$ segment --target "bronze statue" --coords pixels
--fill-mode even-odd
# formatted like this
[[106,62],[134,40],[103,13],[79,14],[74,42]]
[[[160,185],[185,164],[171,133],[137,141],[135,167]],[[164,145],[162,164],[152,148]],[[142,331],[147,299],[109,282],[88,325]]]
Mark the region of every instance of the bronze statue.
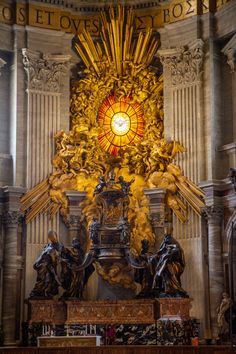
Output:
[[187,292],[182,289],[180,277],[184,271],[185,265],[184,252],[180,245],[173,237],[171,233],[173,227],[166,229],[164,239],[157,254],[151,259],[157,258],[156,259],[155,275],[153,281],[152,289],[158,288],[161,297],[169,296],[172,297],[187,297]]
[[61,274],[63,288],[66,290],[63,295],[63,298],[73,298],[82,299],[83,294],[84,282],[84,277],[85,273],[84,269],[79,269],[84,259],[84,253],[81,247],[80,242],[78,238],[74,238],[72,241],[72,249],[64,248],[61,254],[62,260],[62,276]]
[[135,179],[133,178],[128,182],[125,181],[123,176],[119,176],[117,184],[118,183],[119,183],[121,187],[122,191],[126,196],[130,195],[130,187],[132,183],[133,183]]
[[89,228],[90,239],[92,240],[93,244],[93,245],[97,245],[99,242],[99,229],[101,225],[100,224],[97,218],[95,217],[93,217],[93,220]]
[[37,277],[35,285],[33,289],[30,294],[30,298],[51,298],[58,294],[58,289],[61,284],[60,280],[57,274],[57,267],[59,263],[59,258],[60,252],[63,247],[63,245],[58,242],[57,232],[53,231],[48,231],[48,237],[49,243],[45,246],[42,252],[32,267],[37,271]]
[[120,241],[122,244],[127,244],[129,243],[130,231],[130,224],[128,220],[128,217],[123,217],[120,224],[118,226],[118,230],[122,231],[121,232]]
[[144,238],[141,242],[141,251],[136,261],[140,264],[140,268],[137,267],[135,276],[135,280],[141,285],[141,290],[139,294],[138,295],[139,298],[147,298],[152,297],[153,293],[152,287],[153,275],[153,267],[151,257],[149,251],[149,241],[145,239]]
[[107,182],[106,184],[105,178],[104,176],[100,176],[99,179],[99,184],[95,187],[94,194],[95,195],[101,193],[103,190],[105,186],[106,188]]

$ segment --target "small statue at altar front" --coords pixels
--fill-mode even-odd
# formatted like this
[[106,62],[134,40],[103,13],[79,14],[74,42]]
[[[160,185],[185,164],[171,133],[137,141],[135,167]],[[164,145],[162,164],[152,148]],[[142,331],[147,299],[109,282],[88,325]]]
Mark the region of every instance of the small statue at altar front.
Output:
[[99,230],[101,225],[100,224],[100,223],[96,217],[93,217],[93,220],[89,228],[90,239],[92,240],[93,244],[94,245],[98,245],[99,241]]
[[84,258],[84,253],[81,247],[80,242],[78,238],[74,238],[72,241],[72,249],[64,248],[61,254],[62,260],[61,262],[62,270],[61,276],[62,280],[62,287],[66,290],[63,295],[64,299],[71,298],[82,299],[84,286],[85,270],[79,268],[83,262]]
[[156,257],[155,275],[153,281],[153,289],[157,288],[159,292],[161,297],[188,297],[187,293],[182,289],[180,277],[184,271],[185,265],[184,252],[180,245],[173,237],[171,233],[174,228],[170,227],[166,227],[164,239],[157,254],[152,258],[152,262]]
[[218,308],[217,309],[217,320],[218,330],[218,336],[223,342],[226,338],[229,332],[229,323],[227,322],[225,317],[226,313],[229,309],[232,303],[232,302],[229,296],[226,292],[223,292],[222,295],[222,299],[220,304]]
[[58,294],[58,289],[60,285],[61,287],[61,282],[58,276],[57,271],[57,267],[59,263],[60,253],[63,247],[64,246],[60,243],[58,241],[57,233],[54,231],[48,231],[48,237],[49,243],[45,246],[42,252],[32,267],[37,271],[37,277],[36,282],[33,289],[30,294],[30,298],[51,298]]

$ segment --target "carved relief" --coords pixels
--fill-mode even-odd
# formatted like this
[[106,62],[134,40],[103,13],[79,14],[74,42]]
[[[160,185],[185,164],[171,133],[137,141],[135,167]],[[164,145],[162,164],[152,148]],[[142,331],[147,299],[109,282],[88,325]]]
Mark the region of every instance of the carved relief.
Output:
[[191,304],[192,299],[186,298],[160,298],[158,300],[160,307],[160,316],[161,318],[165,318],[178,317],[183,320],[186,320],[190,318],[190,314]]
[[130,301],[122,300],[117,302],[107,301],[92,302],[90,301],[83,302],[69,301],[67,303],[67,323],[107,323],[109,318],[109,323],[151,323],[155,322],[156,317],[155,304],[155,300],[140,300]]
[[50,55],[42,55],[38,52],[34,52],[27,49],[22,49],[24,67],[27,73],[28,77],[28,88],[43,91],[56,92],[60,92],[61,76],[67,72],[68,68],[68,62],[70,58],[69,56],[57,55],[58,56]]
[[164,67],[170,70],[171,74],[172,85],[174,86],[187,84],[202,80],[201,79],[202,74],[203,54],[203,41],[200,39],[191,44],[193,45],[186,48],[187,47],[182,47],[176,50],[165,50],[159,51],[160,59]]

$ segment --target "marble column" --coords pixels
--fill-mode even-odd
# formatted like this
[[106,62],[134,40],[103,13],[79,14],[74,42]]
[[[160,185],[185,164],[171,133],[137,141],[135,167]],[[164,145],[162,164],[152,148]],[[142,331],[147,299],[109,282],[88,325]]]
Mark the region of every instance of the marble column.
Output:
[[159,188],[153,188],[151,189],[144,189],[144,193],[147,198],[148,196],[149,202],[149,216],[155,235],[155,244],[154,246],[155,250],[159,248],[161,242],[164,234],[164,224],[167,212],[166,207],[165,198],[166,194],[166,190]]
[[219,306],[224,288],[224,278],[222,258],[222,242],[221,238],[223,217],[223,208],[220,206],[216,206],[207,206],[204,211],[205,216],[207,220],[208,226],[208,258],[209,280],[210,311],[211,323],[211,334],[213,339],[217,338],[218,333],[217,320],[217,307]]
[[3,214],[4,234],[4,241],[3,245],[4,249],[3,256],[3,289],[2,320],[4,335],[4,345],[15,345],[20,339],[20,332],[22,317],[22,308],[23,304],[21,295],[22,291],[22,279],[23,261],[22,238],[23,238],[22,231],[19,226],[22,222],[22,216],[20,212],[20,198],[25,191],[25,189],[18,187],[6,187],[3,189],[4,197],[4,210]]
[[86,250],[86,243],[87,239],[86,230],[83,221],[81,202],[85,199],[86,195],[86,192],[74,191],[67,191],[66,194],[67,197],[69,202],[68,208],[69,210],[68,214],[64,220],[67,227],[68,227],[70,240],[71,242],[73,238],[77,237],[80,239],[81,245],[84,250]]
[[[27,95],[27,169],[26,174],[27,178],[26,183],[28,189],[30,189],[43,180],[52,173],[53,168],[51,163],[54,153],[54,136],[61,128],[61,98],[62,92],[61,90],[63,77],[67,75],[65,80],[69,80],[69,65],[70,55],[57,55],[45,54],[27,49],[22,49],[24,67],[27,74],[27,87],[26,91]],[[35,276],[32,266],[43,246],[47,241],[48,230],[55,230],[59,235],[59,217],[58,213],[52,220],[44,214],[39,216],[29,224],[27,226],[26,273],[27,280],[26,287],[26,298],[30,292]]]

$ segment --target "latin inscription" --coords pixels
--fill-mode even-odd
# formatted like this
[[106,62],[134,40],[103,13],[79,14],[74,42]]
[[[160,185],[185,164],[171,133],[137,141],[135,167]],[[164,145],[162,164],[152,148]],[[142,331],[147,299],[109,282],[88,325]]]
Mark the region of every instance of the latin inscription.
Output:
[[[101,26],[99,15],[85,16],[77,16],[69,12],[59,10],[61,9],[31,4],[21,4],[18,2],[14,5],[10,5],[4,0],[0,6],[0,22],[8,24],[28,25],[38,27],[50,29],[59,30],[70,33],[76,33],[85,29],[95,36],[99,34]],[[167,6],[160,5],[159,8],[145,10],[145,12],[137,11],[135,19],[135,27],[136,31],[142,31],[149,27],[157,29],[171,23],[199,14],[205,13],[212,10],[209,7],[209,0],[174,0]],[[234,0],[216,0],[216,8],[211,11],[216,11]]]

